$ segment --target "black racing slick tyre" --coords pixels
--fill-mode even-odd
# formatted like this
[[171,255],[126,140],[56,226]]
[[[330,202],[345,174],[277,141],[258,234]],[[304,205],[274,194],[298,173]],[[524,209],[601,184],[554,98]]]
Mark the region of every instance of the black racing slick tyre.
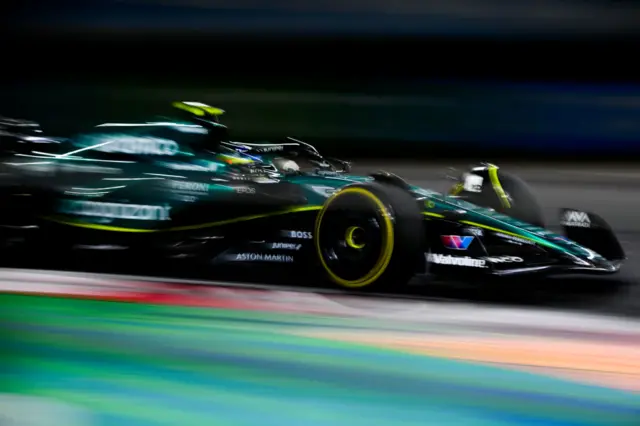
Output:
[[465,200],[480,206],[490,208],[514,218],[539,227],[545,227],[545,221],[541,206],[531,188],[520,178],[495,167],[489,167],[485,169],[469,172],[483,178],[481,186],[474,191],[466,190],[463,182],[457,184],[451,189],[450,194],[459,196]]
[[423,261],[425,231],[423,218],[417,202],[413,196],[404,189],[393,185],[374,182],[348,186],[335,193],[325,202],[316,219],[314,234],[315,251],[322,270],[326,276],[334,285],[351,290],[372,289],[380,290],[385,289],[400,288],[406,284],[416,272]]

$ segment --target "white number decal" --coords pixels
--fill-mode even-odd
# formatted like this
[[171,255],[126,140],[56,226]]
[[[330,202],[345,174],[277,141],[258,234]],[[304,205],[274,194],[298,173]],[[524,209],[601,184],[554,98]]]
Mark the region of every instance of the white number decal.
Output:
[[483,182],[483,178],[477,175],[467,173],[464,177],[464,190],[471,192],[481,192]]

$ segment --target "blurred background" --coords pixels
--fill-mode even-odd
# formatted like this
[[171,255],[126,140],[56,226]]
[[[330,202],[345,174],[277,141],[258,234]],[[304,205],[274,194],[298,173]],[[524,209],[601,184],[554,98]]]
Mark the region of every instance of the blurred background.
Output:
[[325,152],[353,158],[376,157],[497,159],[631,159],[640,152],[640,67],[637,60],[640,35],[640,3],[634,1],[564,0],[524,1],[486,0],[416,1],[252,0],[69,0],[6,3],[5,12],[1,114],[38,120],[53,133],[66,134],[102,121],[148,117],[175,99],[196,100],[227,109],[226,121],[237,139],[266,139],[292,136],[316,143]]

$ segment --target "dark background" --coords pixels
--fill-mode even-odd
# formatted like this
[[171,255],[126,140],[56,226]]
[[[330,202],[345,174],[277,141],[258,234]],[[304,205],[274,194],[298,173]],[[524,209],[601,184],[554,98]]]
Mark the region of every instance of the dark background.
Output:
[[0,114],[35,119],[55,134],[67,134],[104,121],[144,119],[164,110],[172,100],[196,100],[222,107],[229,112],[225,118],[236,139],[268,139],[292,136],[316,143],[326,151],[350,157],[404,157],[413,159],[510,157],[518,159],[635,160],[640,151],[640,6],[636,1],[568,1],[511,2],[498,0],[435,2],[330,1],[168,0],[94,0],[8,3],[5,8]]

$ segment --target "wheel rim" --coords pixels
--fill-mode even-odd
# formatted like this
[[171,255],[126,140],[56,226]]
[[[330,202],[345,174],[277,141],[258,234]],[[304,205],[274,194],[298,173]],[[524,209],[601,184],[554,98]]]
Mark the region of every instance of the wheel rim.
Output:
[[345,242],[348,247],[357,250],[362,250],[366,245],[367,236],[365,230],[358,226],[351,226],[346,229],[345,235]]
[[390,215],[385,205],[370,191],[360,188],[349,188],[336,194],[328,200],[317,219],[315,236],[317,250],[321,263],[333,281],[345,287],[364,287],[374,282],[386,270],[393,250],[393,227]]

